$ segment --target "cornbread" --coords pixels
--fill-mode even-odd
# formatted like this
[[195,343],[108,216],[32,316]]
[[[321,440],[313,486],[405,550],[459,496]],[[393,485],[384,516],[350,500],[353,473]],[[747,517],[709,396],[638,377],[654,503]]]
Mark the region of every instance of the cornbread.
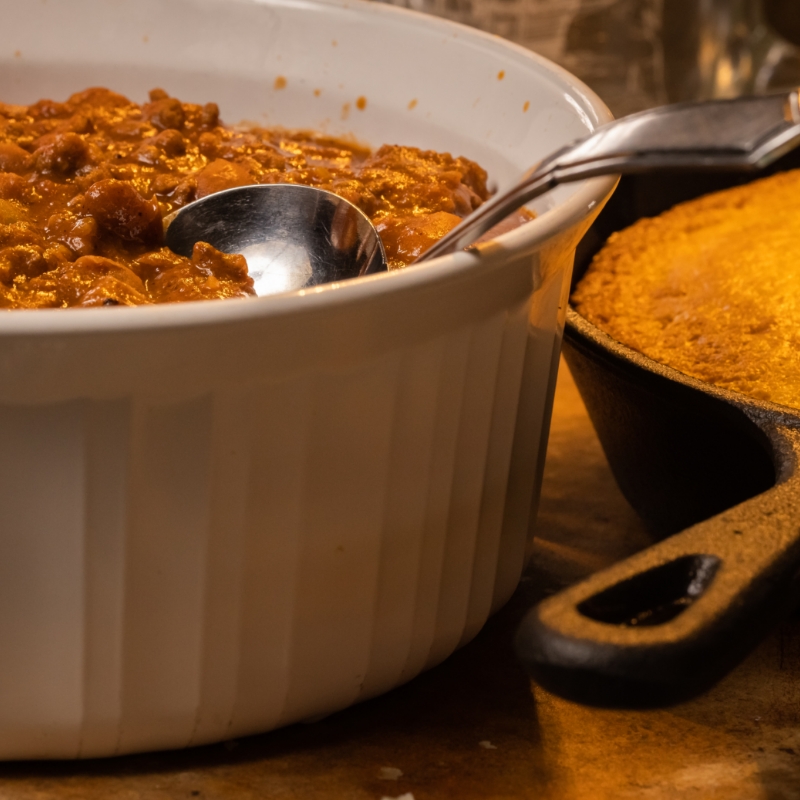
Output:
[[572,301],[578,312],[622,343],[658,361],[698,379],[754,397],[800,408],[800,169],[685,202],[653,219],[644,219],[610,237],[573,294]]

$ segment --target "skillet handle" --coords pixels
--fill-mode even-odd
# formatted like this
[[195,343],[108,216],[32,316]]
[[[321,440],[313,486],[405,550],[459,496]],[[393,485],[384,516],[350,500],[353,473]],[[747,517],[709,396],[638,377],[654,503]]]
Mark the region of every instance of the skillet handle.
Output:
[[516,651],[532,676],[546,689],[571,700],[595,706],[628,708],[665,706],[688,699],[708,689],[748,653],[795,598],[798,589],[794,577],[800,567],[800,431],[783,427],[766,431],[786,467],[774,489],[681,532],[545,600],[527,614],[517,634]]

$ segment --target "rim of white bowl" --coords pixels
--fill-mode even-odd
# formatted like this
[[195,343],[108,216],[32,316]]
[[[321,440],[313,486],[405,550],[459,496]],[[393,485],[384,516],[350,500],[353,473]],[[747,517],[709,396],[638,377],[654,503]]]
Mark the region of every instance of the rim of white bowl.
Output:
[[[618,176],[592,178],[578,184],[577,190],[565,200],[524,225],[496,238],[498,256],[461,252],[444,256],[399,270],[262,297],[173,303],[130,307],[117,307],[107,310],[92,308],[11,309],[0,314],[0,337],[11,335],[57,334],[62,335],[224,325],[271,316],[299,314],[321,308],[355,304],[389,293],[400,293],[450,280],[490,266],[509,255],[530,252],[587,216],[613,189]],[[307,8],[333,6],[358,15],[395,15],[406,24],[441,30],[482,49],[513,57],[529,66],[533,63],[554,80],[565,84],[567,102],[595,128],[614,119],[608,107],[589,87],[565,69],[528,49],[495,35],[452,21],[373,0],[245,0],[254,4]]]

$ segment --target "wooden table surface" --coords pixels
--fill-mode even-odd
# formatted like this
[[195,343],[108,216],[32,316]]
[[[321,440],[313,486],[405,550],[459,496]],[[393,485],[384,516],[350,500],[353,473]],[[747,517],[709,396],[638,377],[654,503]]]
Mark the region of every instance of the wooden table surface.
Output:
[[562,364],[532,562],[515,597],[473,641],[439,667],[387,695],[313,724],[299,725],[264,735],[186,751],[83,762],[7,764],[0,766],[0,799],[163,800],[168,798],[313,800],[319,798],[432,800],[442,798],[529,798],[539,800],[616,800],[620,798],[730,800],[800,800],[800,623],[793,620],[772,633],[758,650],[717,688],[698,700],[668,710],[641,712],[598,711],[575,706],[533,687],[515,661],[511,649],[512,634],[524,610],[537,599],[649,543],[640,522],[618,492],[571,378]]

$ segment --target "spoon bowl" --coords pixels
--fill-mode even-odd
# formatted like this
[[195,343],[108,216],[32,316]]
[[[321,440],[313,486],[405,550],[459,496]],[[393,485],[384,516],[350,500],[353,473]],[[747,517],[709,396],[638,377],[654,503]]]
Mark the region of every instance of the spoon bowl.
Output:
[[375,228],[363,212],[348,201],[330,192],[309,186],[292,184],[263,184],[232,188],[209,195],[188,205],[165,220],[167,246],[180,255],[191,257],[194,245],[201,240],[226,253],[238,253],[245,256],[256,293],[260,296],[315,286],[387,270],[387,263],[383,245]]

